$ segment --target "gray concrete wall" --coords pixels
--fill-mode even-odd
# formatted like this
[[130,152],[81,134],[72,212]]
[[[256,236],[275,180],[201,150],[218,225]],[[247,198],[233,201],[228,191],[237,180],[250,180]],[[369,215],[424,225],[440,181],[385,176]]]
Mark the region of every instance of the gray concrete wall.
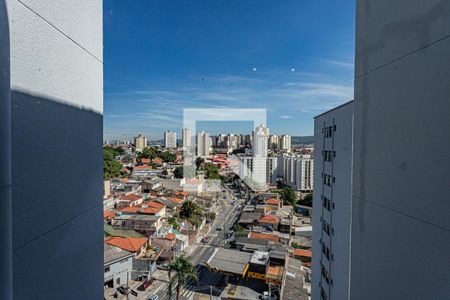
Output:
[[103,95],[102,30],[102,2],[90,0],[70,1],[8,0],[11,33],[12,138],[13,279],[14,299],[103,299],[103,290],[102,167],[102,117]]
[[4,1],[0,1],[0,141],[1,139],[0,148],[0,246],[0,299],[8,300],[12,299],[12,232],[11,187],[11,122],[10,77],[10,56],[9,27],[7,15],[6,5]]
[[450,294],[450,250],[450,189],[450,141],[448,131],[450,124],[450,2],[445,0],[410,1],[406,0],[391,1],[385,0],[358,0],[357,5],[357,21],[355,93],[354,155],[352,222],[351,299],[447,299]]

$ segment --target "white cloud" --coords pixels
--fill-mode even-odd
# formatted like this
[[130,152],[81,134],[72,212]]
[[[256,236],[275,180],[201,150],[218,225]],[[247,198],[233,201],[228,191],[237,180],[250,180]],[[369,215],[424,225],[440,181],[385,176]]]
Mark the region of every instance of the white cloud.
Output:
[[335,60],[329,59],[320,59],[320,61],[325,62],[325,63],[341,67],[350,68],[354,68],[354,63],[347,62]]

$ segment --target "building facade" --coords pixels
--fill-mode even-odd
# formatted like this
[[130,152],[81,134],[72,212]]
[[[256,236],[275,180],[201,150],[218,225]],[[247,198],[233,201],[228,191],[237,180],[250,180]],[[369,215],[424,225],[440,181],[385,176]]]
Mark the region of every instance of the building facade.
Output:
[[190,148],[192,145],[192,133],[191,129],[187,128],[183,128],[182,133],[182,139],[183,147],[188,148]]
[[283,182],[291,187],[295,190],[302,192],[310,192],[313,190],[314,178],[314,158],[310,155],[288,155],[284,155],[278,156],[278,176],[283,178]]
[[197,138],[197,156],[200,157],[209,156],[210,152],[210,140],[209,133],[205,132],[206,131],[202,131],[198,133]]
[[[448,131],[450,127],[450,85],[448,79],[450,75],[450,1],[395,1],[379,0],[365,1],[357,0],[354,137],[351,263],[351,299],[446,299],[450,293],[450,273],[448,269],[450,262],[450,188],[450,142]],[[418,258],[424,258],[424,263],[418,263]]]
[[285,152],[290,152],[291,150],[291,136],[287,135],[281,135],[279,138],[279,146],[280,150],[287,151]]
[[135,150],[137,152],[143,152],[143,150],[146,146],[147,148],[147,138],[141,134],[134,138]]
[[111,288],[115,288],[125,284],[131,279],[131,274],[133,270],[133,258],[135,254],[126,250],[106,244],[104,246],[104,285]]
[[350,233],[352,177],[352,138],[353,116],[353,100],[341,106],[324,113],[315,118],[314,134],[315,144],[314,188],[313,197],[313,236],[312,295],[313,299],[349,299],[349,293]]
[[164,145],[166,149],[172,149],[177,148],[177,139],[176,132],[170,131],[171,130],[164,132]]

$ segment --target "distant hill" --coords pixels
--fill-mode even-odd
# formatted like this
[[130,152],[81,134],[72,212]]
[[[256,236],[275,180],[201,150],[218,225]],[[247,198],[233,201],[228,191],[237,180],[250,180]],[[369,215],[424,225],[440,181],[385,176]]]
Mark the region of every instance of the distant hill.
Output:
[[314,142],[314,136],[292,136],[291,139],[291,144],[297,144],[295,145],[302,144],[313,144]]

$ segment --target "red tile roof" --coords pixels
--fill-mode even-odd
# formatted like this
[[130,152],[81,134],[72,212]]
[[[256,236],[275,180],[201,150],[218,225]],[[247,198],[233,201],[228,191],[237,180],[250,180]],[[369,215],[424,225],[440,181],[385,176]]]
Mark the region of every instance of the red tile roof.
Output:
[[157,164],[162,164],[162,162],[163,162],[161,158],[158,157],[152,160],[152,161]]
[[178,191],[174,193],[176,194],[174,195],[180,195],[187,196],[189,193],[186,191]]
[[299,249],[295,249],[294,252],[294,256],[300,256],[307,257],[311,258],[312,256],[312,251],[308,250]]
[[104,241],[106,242],[104,243],[132,252],[137,252],[148,240],[148,238],[143,238],[121,237],[110,237]]
[[277,205],[277,207],[280,203],[280,201],[274,198],[272,198],[267,200],[266,199],[266,204],[275,205]]
[[279,240],[278,236],[274,234],[267,234],[254,232],[250,232],[249,237],[249,238],[260,239],[268,240],[276,242],[280,241]]
[[262,217],[258,220],[259,223],[270,224],[278,224],[279,222],[279,218],[275,216],[269,214]]
[[139,166],[135,166],[134,169],[152,169],[152,167],[147,165],[143,165]]
[[105,209],[104,214],[104,219],[111,219],[115,217],[115,213],[111,211],[106,211]]
[[156,214],[162,210],[162,208],[146,207],[148,208],[143,208],[138,211],[138,213],[143,214],[155,215]]
[[151,161],[151,159],[146,158],[142,158],[141,161],[141,163],[145,164],[149,164]]
[[183,199],[175,197],[167,197],[167,199],[178,204],[179,204],[184,201],[183,200]]
[[167,233],[166,235],[166,239],[171,240],[171,241],[175,239],[176,235],[172,233]]
[[156,201],[152,200],[153,201],[145,202],[145,204],[146,204],[150,207],[157,208],[161,209],[165,207],[165,205]]
[[135,214],[142,209],[141,208],[140,206],[134,206],[132,207],[126,207],[121,209],[120,211],[124,213],[135,213]]
[[141,199],[142,197],[142,196],[135,194],[127,194],[129,195],[124,195],[119,198],[122,200],[131,201],[135,201]]

